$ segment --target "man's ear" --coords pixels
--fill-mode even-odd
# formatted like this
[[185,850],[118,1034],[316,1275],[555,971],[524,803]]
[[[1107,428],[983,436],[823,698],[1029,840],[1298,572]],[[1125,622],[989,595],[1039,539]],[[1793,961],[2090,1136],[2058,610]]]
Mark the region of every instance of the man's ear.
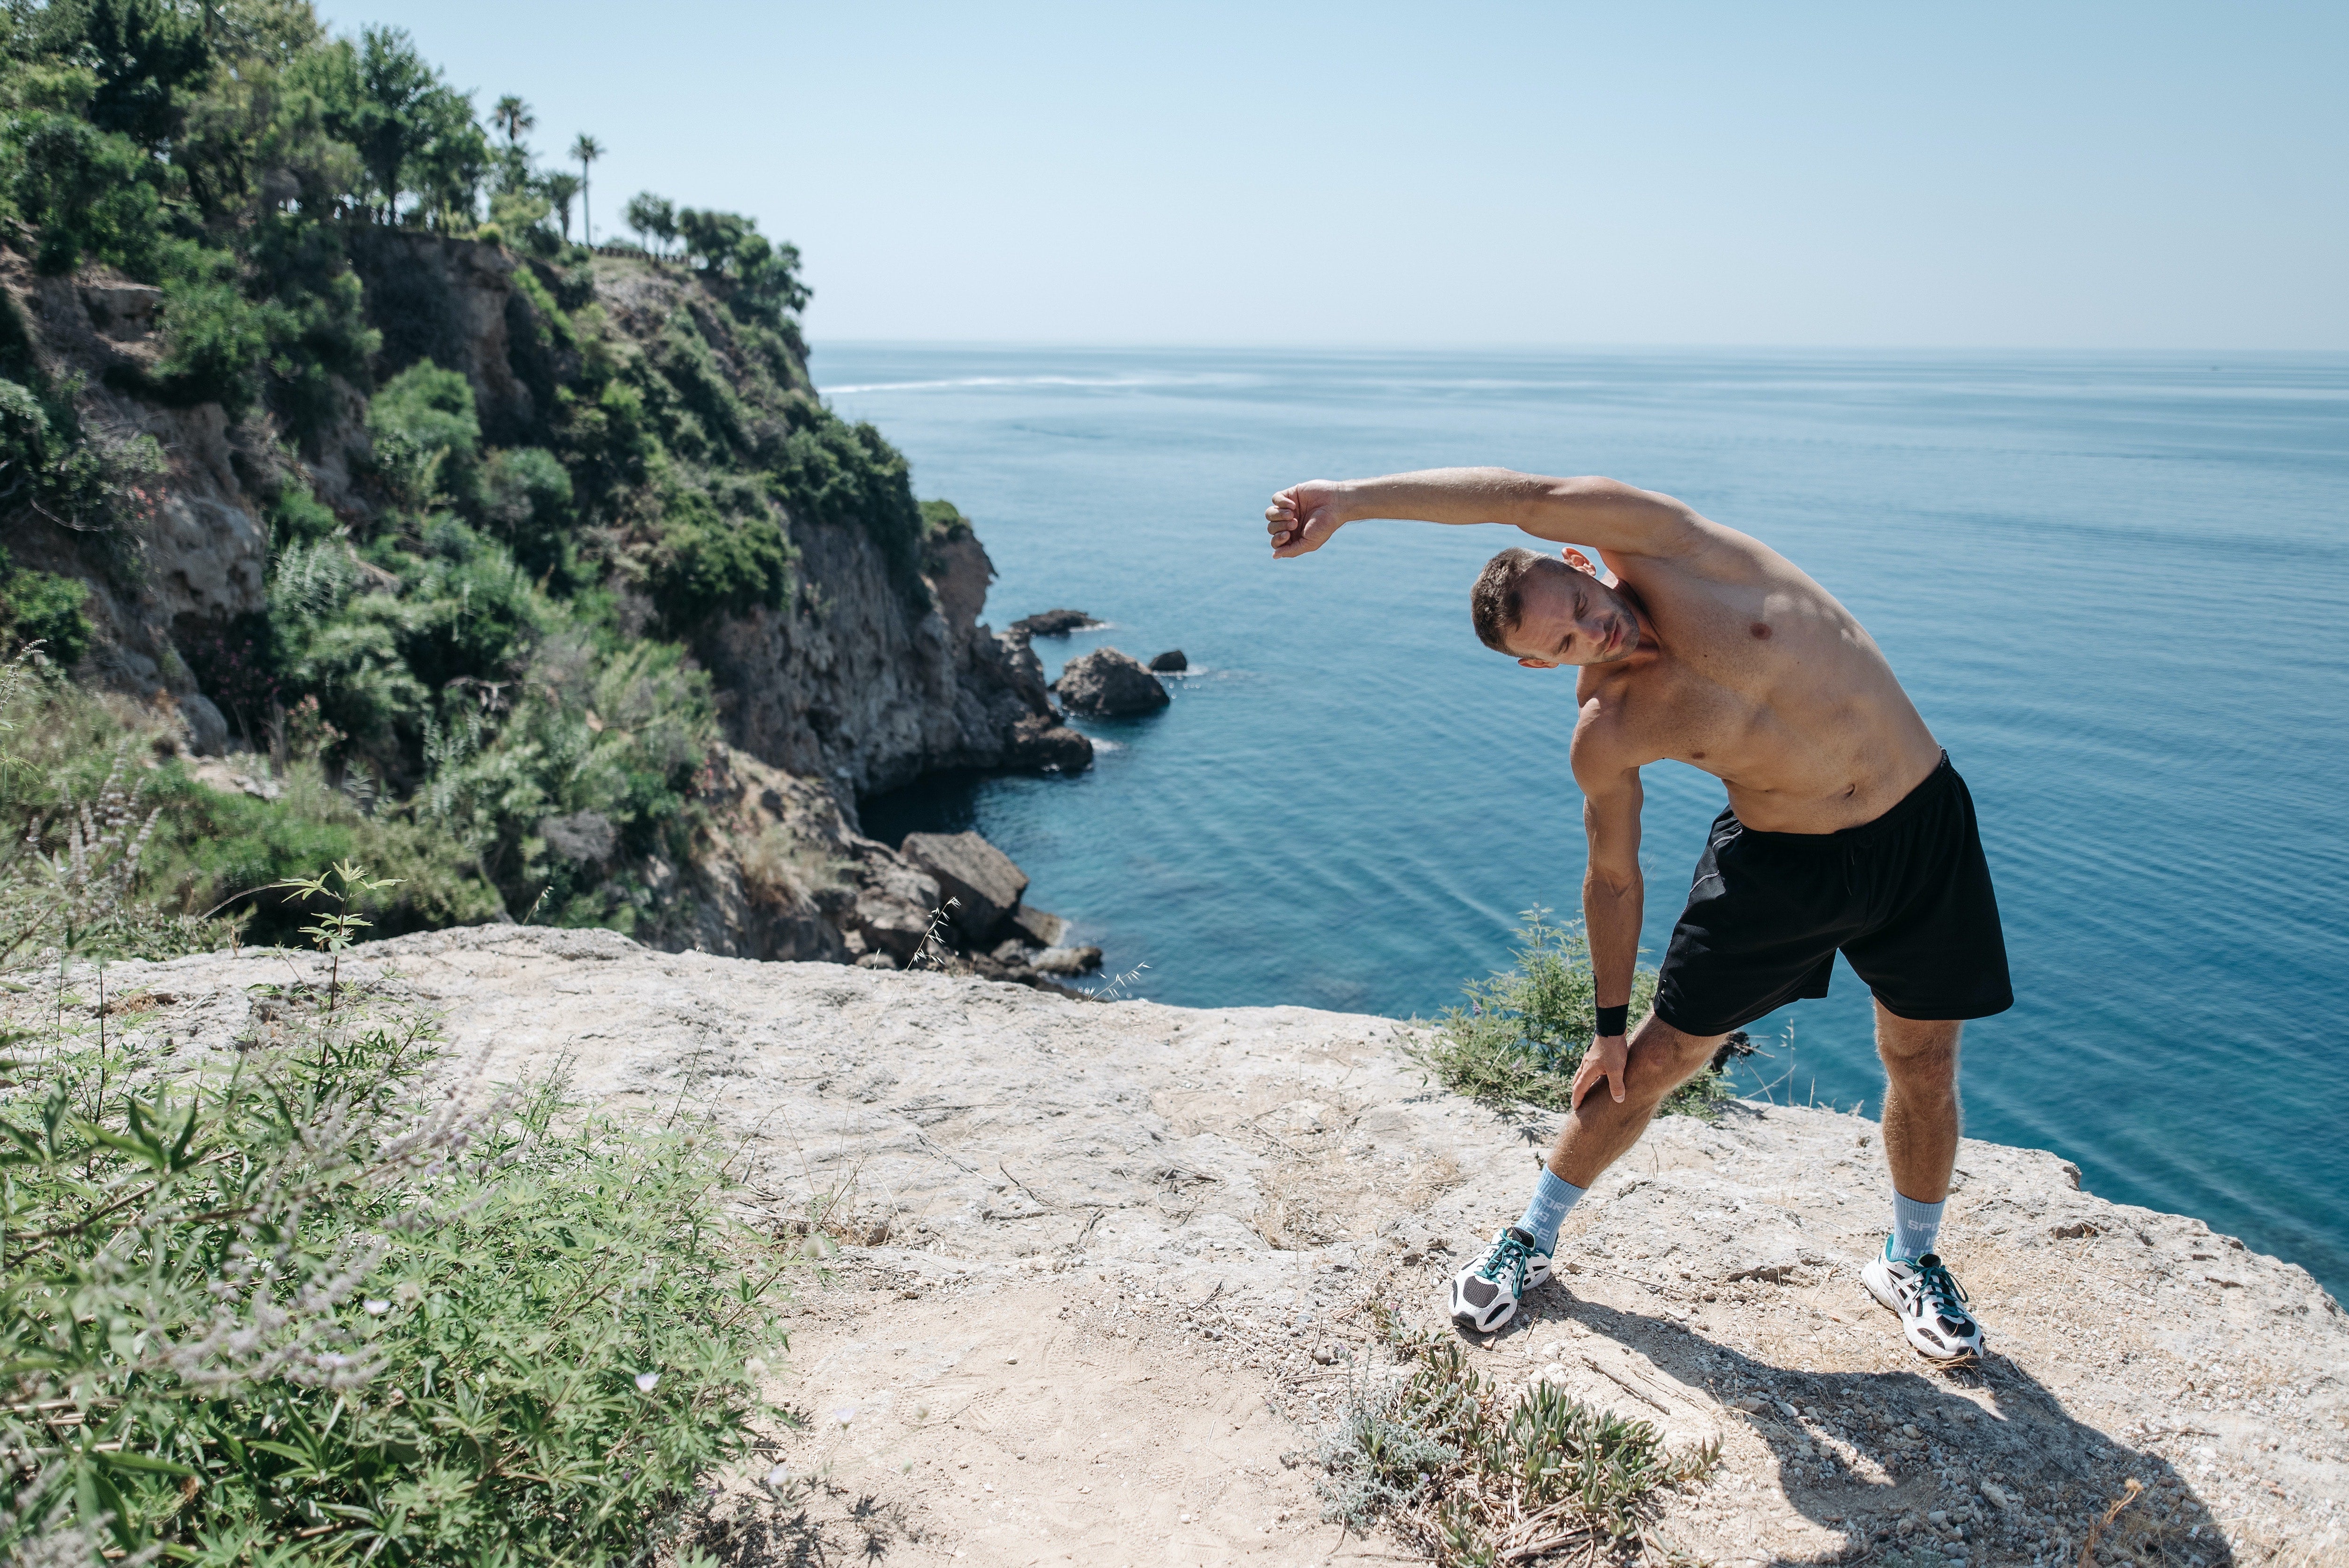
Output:
[[1521,666],[1532,669],[1553,669],[1560,666],[1554,661],[1526,657],[1519,657],[1516,661]]
[[1569,544],[1561,548],[1561,557],[1570,567],[1592,577],[1609,588],[1615,586],[1617,581],[1612,573],[1594,564],[1586,554]]

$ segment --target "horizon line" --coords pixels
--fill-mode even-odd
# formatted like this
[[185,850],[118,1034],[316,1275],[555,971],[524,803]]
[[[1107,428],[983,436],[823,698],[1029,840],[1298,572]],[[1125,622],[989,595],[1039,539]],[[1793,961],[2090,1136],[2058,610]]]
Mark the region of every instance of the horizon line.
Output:
[[1539,343],[1485,341],[1392,344],[1299,340],[1244,341],[842,335],[826,339],[803,333],[811,355],[822,347],[1005,348],[1101,351],[1411,354],[1480,353],[1523,354],[1598,353],[1936,355],[2164,356],[2190,358],[2240,356],[2324,358],[2349,358],[2349,344],[2337,347],[2221,347],[2191,345],[2158,346],[1794,343],[1716,343],[1608,341]]

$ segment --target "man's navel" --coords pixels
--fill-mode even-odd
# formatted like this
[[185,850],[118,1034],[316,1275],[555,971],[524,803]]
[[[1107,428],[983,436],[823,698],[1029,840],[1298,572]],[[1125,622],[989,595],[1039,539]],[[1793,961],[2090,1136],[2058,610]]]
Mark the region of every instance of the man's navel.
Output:
[[1767,640],[1772,634],[1771,629],[1765,622],[1754,621],[1749,624],[1749,634],[1758,640]]

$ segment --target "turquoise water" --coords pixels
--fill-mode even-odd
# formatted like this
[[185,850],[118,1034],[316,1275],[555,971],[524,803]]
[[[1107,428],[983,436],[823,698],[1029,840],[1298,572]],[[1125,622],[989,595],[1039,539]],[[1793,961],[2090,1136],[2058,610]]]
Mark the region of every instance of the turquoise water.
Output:
[[[1976,794],[2006,924],[2019,1005],[1969,1029],[1964,1078],[1971,1134],[2061,1150],[2105,1197],[2197,1214],[2348,1292],[2349,889],[2349,358],[1702,353],[1458,356],[827,346],[813,367],[836,408],[876,423],[913,459],[919,493],[952,498],[975,518],[999,570],[990,619],[1072,604],[1113,624],[1040,648],[1049,665],[1103,642],[1142,657],[1180,645],[1197,670],[1158,717],[1085,725],[1105,746],[1084,778],[943,780],[869,805],[872,827],[978,826],[1030,873],[1032,902],[1069,913],[1141,995],[1195,1006],[1288,1003],[1405,1016],[1441,1009],[1464,977],[1503,963],[1517,911],[1537,903],[1576,913],[1585,849],[1568,762],[1572,675],[1522,671],[1474,641],[1465,591],[1503,531],[1363,523],[1313,557],[1271,563],[1258,513],[1287,482],[1466,461],[1616,476],[1671,492],[1790,554],[1868,624]],[[1766,1070],[1799,1099],[1878,1109],[1866,988],[1839,963],[1833,993],[1755,1026],[1793,1038]],[[1648,769],[1646,947],[1660,956],[1722,787],[1666,763]]]

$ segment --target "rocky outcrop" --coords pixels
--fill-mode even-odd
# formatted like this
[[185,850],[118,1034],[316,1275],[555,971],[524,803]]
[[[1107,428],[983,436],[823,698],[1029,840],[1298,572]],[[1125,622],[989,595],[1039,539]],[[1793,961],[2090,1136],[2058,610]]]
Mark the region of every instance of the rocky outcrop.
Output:
[[1091,765],[1092,742],[1060,721],[1025,634],[995,632],[975,620],[995,572],[978,538],[965,527],[930,539],[922,565],[931,603],[917,609],[892,582],[878,547],[862,531],[794,518],[791,525],[804,586],[788,605],[723,621],[699,644],[724,694],[726,723],[732,744],[781,768],[837,780],[857,795],[886,790],[933,769],[1015,768],[1074,773]]
[[218,406],[163,407],[119,390],[151,372],[163,356],[155,321],[160,291],[93,268],[75,277],[38,277],[20,253],[0,245],[0,289],[25,328],[33,356],[54,382],[78,382],[80,420],[94,447],[128,474],[129,521],[93,533],[70,518],[46,524],[27,514],[5,541],[16,565],[81,577],[92,590],[84,606],[96,634],[81,676],[179,714],[195,750],[218,751],[265,716],[223,713],[198,689],[180,645],[198,637],[222,635],[235,619],[264,607],[268,569],[268,536],[254,490],[268,484],[282,462],[270,432],[253,423],[232,427]]
[[[690,860],[682,867],[657,867],[662,908],[637,934],[653,947],[771,961],[823,961],[882,968],[925,967],[1038,985],[1088,973],[1101,966],[1100,949],[1061,947],[1068,923],[1022,902],[1029,878],[978,833],[909,835],[902,851],[864,836],[856,829],[852,800],[841,784],[774,768],[746,753],[721,746],[704,769],[702,824]],[[566,817],[541,824],[548,837],[587,838],[593,827]]]
[[1030,880],[1008,857],[977,832],[949,834],[916,833],[907,835],[899,850],[905,859],[933,877],[951,903],[950,919],[967,944],[974,947],[991,944],[1005,933],[1020,903]]
[[[603,1103],[701,1117],[746,1172],[743,1217],[785,1235],[820,1193],[840,1251],[796,1288],[788,1353],[764,1377],[770,1399],[829,1418],[768,1435],[790,1475],[821,1469],[830,1487],[780,1499],[744,1481],[709,1505],[734,1563],[827,1560],[906,1543],[969,1566],[1133,1558],[1134,1541],[1178,1540],[1184,1562],[1396,1562],[1400,1544],[1324,1522],[1309,1456],[1361,1396],[1396,1374],[1389,1329],[1444,1336],[1502,1400],[1539,1383],[1661,1429],[1674,1448],[1718,1441],[1719,1461],[1701,1483],[1662,1493],[1648,1558],[1722,1563],[2330,1564],[2348,1556],[2349,1320],[2308,1274],[2182,1217],[2100,1200],[2054,1154],[1965,1140],[1941,1237],[1991,1336],[1981,1367],[1941,1369],[1917,1359],[1858,1279],[1889,1214],[1877,1124],[1822,1109],[1733,1104],[1715,1124],[1664,1117],[1574,1212],[1557,1250],[1557,1272],[1500,1336],[1456,1337],[1444,1317],[1444,1282],[1520,1208],[1552,1118],[1500,1114],[1429,1086],[1397,1021],[1288,1007],[1202,1010],[1078,1002],[969,979],[655,954],[608,933],[496,927],[405,937],[346,954],[341,973],[442,1013],[451,1084],[523,1083],[563,1059],[577,1089]],[[157,1009],[119,1022],[129,1055],[171,1039],[179,1071],[229,1062],[286,984],[325,985],[322,957],[251,950],[109,969],[109,983]],[[46,1015],[57,1000],[45,984],[0,1006]]]
[[1146,713],[1166,706],[1171,700],[1163,684],[1137,661],[1113,647],[1102,647],[1069,662],[1052,688],[1069,711],[1104,716],[1126,716]]
[[1154,655],[1148,661],[1147,669],[1155,674],[1179,674],[1188,670],[1188,660],[1182,649],[1172,649]]

